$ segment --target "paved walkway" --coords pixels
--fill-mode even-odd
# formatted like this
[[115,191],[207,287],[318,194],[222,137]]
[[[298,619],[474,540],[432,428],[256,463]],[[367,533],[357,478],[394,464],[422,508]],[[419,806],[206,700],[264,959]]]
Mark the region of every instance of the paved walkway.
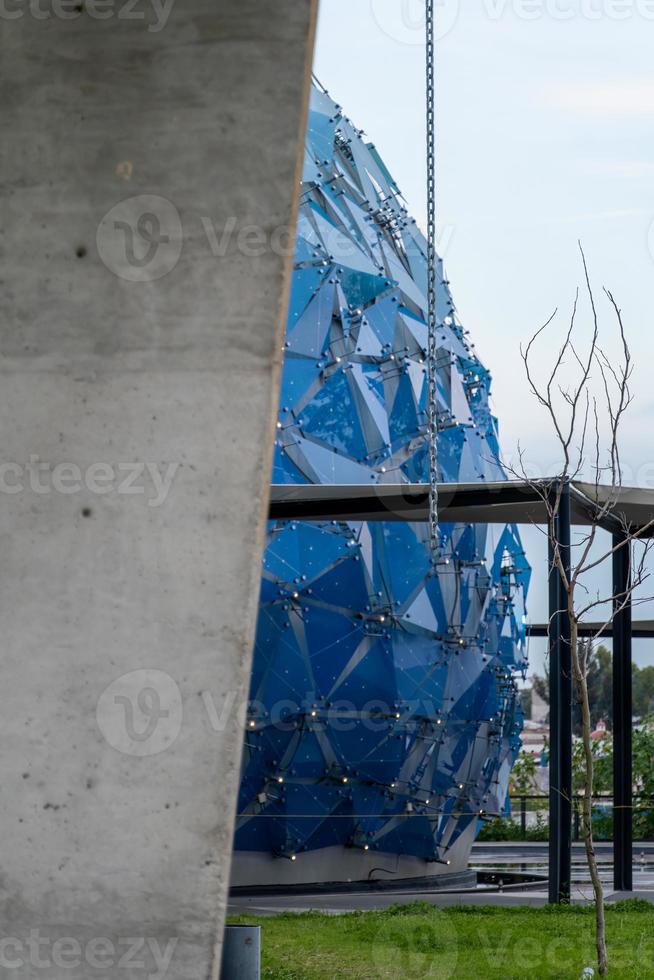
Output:
[[[302,912],[310,910],[318,910],[330,914],[341,914],[347,912],[380,910],[399,904],[409,904],[416,901],[423,901],[438,907],[449,907],[457,905],[480,906],[487,905],[543,907],[548,901],[547,893],[543,891],[508,892],[484,891],[440,894],[432,892],[385,892],[387,893],[356,892],[345,894],[322,894],[318,896],[266,896],[260,899],[255,896],[230,900],[228,914],[274,915],[283,912]],[[626,898],[642,898],[654,903],[654,890],[639,890],[631,893],[607,893],[607,903]],[[573,904],[590,902],[589,889],[578,889],[573,896]]]
[[[228,909],[229,914],[271,915],[286,911],[301,912],[311,909],[333,914],[363,910],[379,910],[393,905],[424,901],[439,907],[458,905],[544,906],[548,900],[546,883],[527,888],[523,885],[504,885],[500,891],[497,887],[484,886],[456,891],[440,891],[399,888],[391,891],[355,891],[344,893],[321,893],[312,895],[276,895],[231,897]],[[484,842],[473,846],[470,867],[489,872],[530,871],[542,875],[547,873],[547,844],[538,842]],[[630,893],[617,893],[612,890],[612,844],[601,842],[596,847],[608,903],[625,898],[642,898],[654,903],[654,842],[637,843],[634,848],[634,891]],[[583,844],[574,844],[573,849],[573,876],[572,899],[573,903],[585,903],[591,900],[591,890],[587,880]]]

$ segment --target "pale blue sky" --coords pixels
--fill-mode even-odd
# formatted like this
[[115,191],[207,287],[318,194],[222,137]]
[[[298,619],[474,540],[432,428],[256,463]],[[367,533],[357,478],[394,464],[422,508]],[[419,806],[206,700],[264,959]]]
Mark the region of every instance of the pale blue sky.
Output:
[[[494,409],[499,416],[504,453],[511,456],[518,440],[529,449],[529,462],[543,472],[553,472],[557,456],[546,420],[527,392],[518,347],[557,307],[567,316],[581,273],[576,239],[582,238],[595,286],[609,286],[622,308],[636,367],[633,383],[636,400],[622,437],[625,481],[654,488],[654,388],[651,363],[654,350],[654,94],[654,0],[442,0],[437,6],[440,38],[437,48],[438,189],[439,237],[459,314],[493,376]],[[407,199],[409,209],[424,227],[424,72],[422,0],[322,0],[314,71],[333,97],[376,144]],[[529,604],[532,621],[545,618],[544,543],[533,529],[524,536],[536,573]],[[654,643],[635,644],[638,662],[654,662]]]

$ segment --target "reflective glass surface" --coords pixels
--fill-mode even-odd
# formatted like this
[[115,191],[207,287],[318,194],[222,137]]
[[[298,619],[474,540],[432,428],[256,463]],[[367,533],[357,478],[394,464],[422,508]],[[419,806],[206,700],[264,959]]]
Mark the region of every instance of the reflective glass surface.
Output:
[[[446,863],[449,847],[482,815],[504,810],[510,767],[519,747],[522,721],[514,678],[525,666],[525,600],[530,573],[516,528],[441,525],[440,562],[431,572],[426,524],[278,522],[269,524],[246,734],[235,847],[302,859],[303,852],[334,845],[410,855]],[[378,154],[325,92],[313,89],[272,476],[274,483],[401,483],[427,481],[426,424],[426,242]],[[449,287],[439,263],[438,310],[439,457],[442,480],[470,482],[505,478],[498,460],[497,422],[488,408],[490,380],[456,314]]]

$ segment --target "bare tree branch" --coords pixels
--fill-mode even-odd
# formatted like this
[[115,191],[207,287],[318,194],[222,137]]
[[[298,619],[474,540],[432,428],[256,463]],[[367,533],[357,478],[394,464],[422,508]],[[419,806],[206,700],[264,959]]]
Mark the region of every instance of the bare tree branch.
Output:
[[[530,391],[549,417],[561,454],[561,465],[554,485],[527,477],[522,449],[518,451],[522,478],[544,503],[551,554],[551,567],[559,576],[565,597],[565,612],[569,619],[572,671],[582,713],[582,739],[585,765],[582,825],[586,856],[595,898],[596,944],[600,976],[607,975],[608,965],[605,931],[604,896],[595,854],[592,820],[593,762],[588,684],[589,653],[593,641],[579,643],[580,626],[591,611],[608,604],[609,608],[593,639],[599,638],[626,607],[646,600],[633,595],[651,577],[646,562],[654,542],[640,537],[654,529],[654,520],[636,532],[628,525],[618,507],[622,478],[620,451],[620,431],[626,413],[633,400],[630,386],[633,364],[620,309],[610,291],[604,289],[617,323],[621,354],[617,360],[611,361],[599,343],[599,318],[583,246],[579,243],[586,289],[591,315],[591,340],[586,354],[580,353],[574,339],[579,312],[579,294],[577,290],[565,338],[543,383],[537,381],[533,361],[536,342],[542,338],[556,316],[556,311],[520,351]],[[588,438],[592,438],[592,468],[595,505],[590,527],[569,549],[576,552],[576,561],[569,565],[558,537],[558,523],[563,487],[584,471]],[[629,586],[623,591],[591,595],[583,577],[607,564],[622,549],[629,549],[631,574]],[[608,524],[623,532],[600,556],[594,555],[599,530]],[[578,370],[577,379],[572,385],[561,376],[568,358]],[[594,390],[593,367],[597,367],[599,394]],[[637,560],[635,544],[640,540],[642,546]]]

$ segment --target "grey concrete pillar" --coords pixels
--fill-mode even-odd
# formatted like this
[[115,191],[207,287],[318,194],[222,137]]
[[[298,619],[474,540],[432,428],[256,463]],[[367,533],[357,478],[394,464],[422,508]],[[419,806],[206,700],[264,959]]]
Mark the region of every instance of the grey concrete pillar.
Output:
[[175,980],[204,980],[217,974],[243,726],[238,709],[246,696],[259,586],[260,560],[290,259],[284,229],[292,226],[315,15],[313,0],[2,0],[0,7],[0,359],[0,633],[2,640],[0,743],[0,975],[19,978],[169,977]]

